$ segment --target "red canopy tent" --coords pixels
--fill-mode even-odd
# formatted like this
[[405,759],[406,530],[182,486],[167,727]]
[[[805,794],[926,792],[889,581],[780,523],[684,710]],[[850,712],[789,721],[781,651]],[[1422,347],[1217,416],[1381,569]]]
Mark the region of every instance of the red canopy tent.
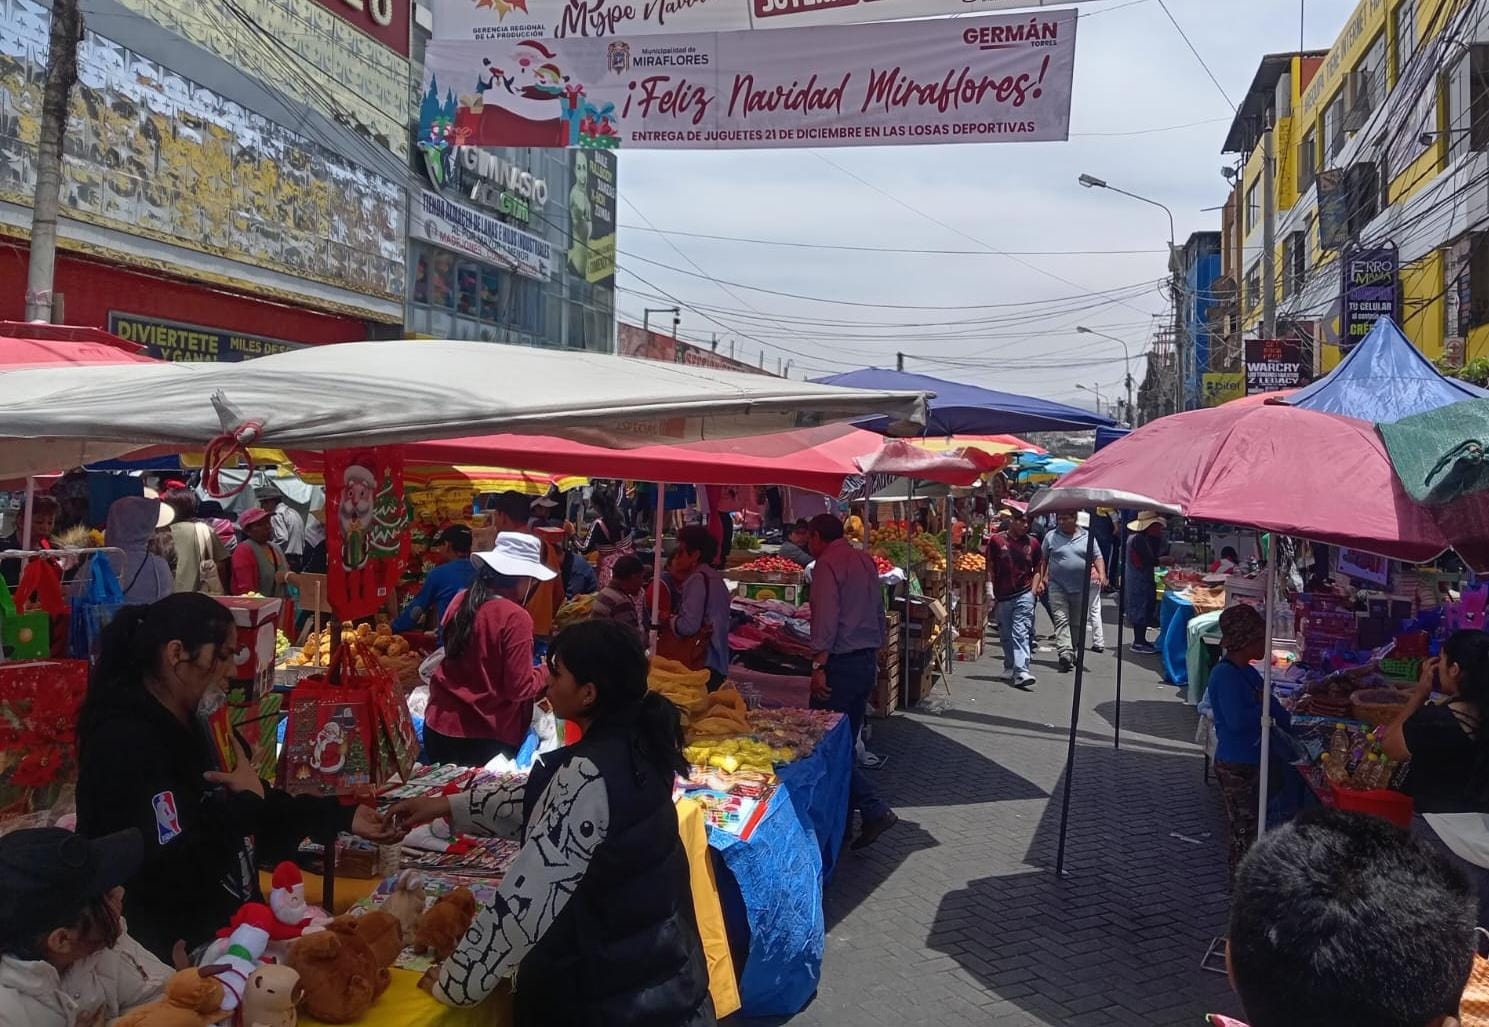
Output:
[[29,322],[0,321],[0,370],[13,370],[62,364],[85,365],[139,363],[155,363],[142,346],[96,328]]

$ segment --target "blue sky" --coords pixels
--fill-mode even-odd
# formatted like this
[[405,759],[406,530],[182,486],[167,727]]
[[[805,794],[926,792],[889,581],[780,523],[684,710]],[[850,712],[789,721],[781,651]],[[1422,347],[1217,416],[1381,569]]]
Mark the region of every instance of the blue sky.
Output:
[[[1084,171],[1171,207],[1180,243],[1193,231],[1216,230],[1226,193],[1220,150],[1233,112],[1155,0],[1096,0],[1081,6],[1070,142],[715,152],[625,152],[621,164],[619,312],[639,324],[643,307],[672,305],[637,293],[666,293],[709,311],[683,309],[682,337],[706,340],[714,333],[754,363],[763,347],[770,368],[791,359],[795,378],[869,365],[893,366],[896,350],[907,352],[907,369],[1090,406],[1077,382],[1113,395],[1123,375],[1120,346],[1073,331],[1081,323],[1128,340],[1137,378],[1153,319],[1166,305],[1152,284],[1164,275],[1168,224],[1161,210],[1106,191],[1082,189],[1075,179]],[[1232,100],[1239,102],[1263,53],[1293,50],[1299,42],[1299,0],[1165,0]],[[1306,0],[1305,47],[1327,48],[1355,5],[1343,0]],[[756,245],[671,234],[683,233],[862,247],[974,252],[916,254]],[[752,291],[743,286],[838,301],[822,302]],[[1047,251],[1123,251],[1058,256]]]

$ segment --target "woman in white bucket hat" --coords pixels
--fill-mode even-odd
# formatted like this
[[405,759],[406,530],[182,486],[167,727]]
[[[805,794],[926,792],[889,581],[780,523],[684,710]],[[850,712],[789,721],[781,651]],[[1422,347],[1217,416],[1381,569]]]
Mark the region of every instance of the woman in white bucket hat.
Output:
[[470,587],[453,598],[444,616],[445,657],[432,676],[425,718],[424,747],[431,762],[481,767],[499,754],[514,756],[530,724],[532,702],[543,693],[547,683],[547,672],[533,665],[534,633],[532,616],[523,608],[536,583],[552,580],[556,573],[542,562],[541,544],[535,536],[507,531],[497,535],[493,549],[470,556],[478,571]]

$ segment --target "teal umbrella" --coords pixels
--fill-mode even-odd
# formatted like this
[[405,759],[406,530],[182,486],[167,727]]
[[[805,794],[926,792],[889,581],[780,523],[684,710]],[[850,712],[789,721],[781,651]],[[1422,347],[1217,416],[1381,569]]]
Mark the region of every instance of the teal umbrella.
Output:
[[1489,399],[1473,399],[1445,406],[1389,423],[1378,423],[1375,428],[1384,442],[1393,467],[1408,495],[1416,501],[1436,506],[1443,506],[1489,489],[1489,464],[1485,458],[1486,445],[1489,441]]

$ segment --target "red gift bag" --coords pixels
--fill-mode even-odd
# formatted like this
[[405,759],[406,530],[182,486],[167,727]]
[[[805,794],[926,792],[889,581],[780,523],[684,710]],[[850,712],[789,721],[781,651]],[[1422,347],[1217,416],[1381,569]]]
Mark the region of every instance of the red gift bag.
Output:
[[39,660],[0,663],[0,822],[51,808],[64,787],[76,780],[76,732],[78,716],[87,689],[89,662],[82,660]]

